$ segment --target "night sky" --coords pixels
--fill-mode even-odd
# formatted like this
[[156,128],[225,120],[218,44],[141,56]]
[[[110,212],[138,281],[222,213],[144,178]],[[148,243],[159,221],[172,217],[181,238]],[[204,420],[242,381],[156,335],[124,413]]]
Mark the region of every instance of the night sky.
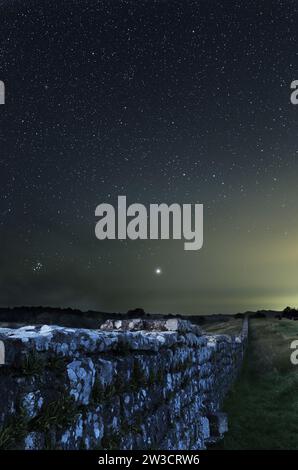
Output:
[[[0,78],[6,84],[6,104],[0,107],[0,305],[48,305],[123,312],[130,308],[141,307],[150,312],[202,313],[231,312],[298,305],[298,185],[298,108],[290,103],[290,83],[298,77],[298,1],[161,0],[17,1],[0,1]],[[98,241],[95,236],[95,207],[104,201],[116,205],[118,195],[126,195],[129,203],[204,203],[204,247],[198,251],[183,251],[183,241]]]

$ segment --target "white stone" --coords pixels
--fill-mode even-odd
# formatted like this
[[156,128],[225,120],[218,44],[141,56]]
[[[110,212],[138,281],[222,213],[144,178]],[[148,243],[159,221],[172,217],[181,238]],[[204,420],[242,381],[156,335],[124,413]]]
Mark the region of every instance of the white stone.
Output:
[[5,363],[5,346],[3,341],[0,341],[0,365],[4,365]]

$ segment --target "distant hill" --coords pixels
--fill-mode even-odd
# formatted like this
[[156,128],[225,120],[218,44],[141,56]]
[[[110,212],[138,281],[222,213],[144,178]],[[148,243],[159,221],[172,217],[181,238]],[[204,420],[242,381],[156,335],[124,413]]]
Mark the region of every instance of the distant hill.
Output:
[[298,310],[288,307],[282,311],[262,310],[255,312],[248,311],[243,313],[229,314],[192,315],[174,314],[157,314],[147,313],[141,308],[136,308],[125,313],[115,312],[82,311],[77,309],[36,306],[21,306],[23,307],[0,308],[0,326],[18,327],[23,325],[34,324],[53,324],[71,327],[92,328],[99,328],[101,324],[108,319],[135,318],[145,317],[148,318],[186,318],[194,323],[202,325],[206,323],[221,322],[227,322],[233,318],[240,319],[247,315],[251,318],[286,318],[294,320],[298,320]]

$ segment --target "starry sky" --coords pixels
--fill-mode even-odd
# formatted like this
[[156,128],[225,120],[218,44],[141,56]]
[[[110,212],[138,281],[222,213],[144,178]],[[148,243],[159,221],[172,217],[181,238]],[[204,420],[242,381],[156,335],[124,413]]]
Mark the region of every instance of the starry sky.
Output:
[[[231,312],[298,305],[298,227],[297,212],[298,190],[298,108],[290,103],[290,83],[298,77],[298,4],[296,0],[251,1],[209,0],[86,0],[74,1],[0,0],[1,25],[0,36],[0,78],[6,84],[6,104],[0,107],[0,305],[47,305],[123,312],[130,308],[143,307],[146,311],[189,314]],[[118,195],[126,195],[129,203],[204,203],[204,247],[198,251],[183,251],[183,241],[98,241],[95,236],[95,207],[104,201],[116,205]]]

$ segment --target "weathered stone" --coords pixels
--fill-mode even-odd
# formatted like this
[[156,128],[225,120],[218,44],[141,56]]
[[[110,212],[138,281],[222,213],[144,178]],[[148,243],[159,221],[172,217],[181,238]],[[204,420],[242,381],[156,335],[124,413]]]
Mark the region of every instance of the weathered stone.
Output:
[[4,365],[5,363],[5,346],[3,342],[4,341],[0,341],[0,365]]
[[43,433],[37,432],[32,432],[28,433],[24,440],[24,446],[23,446],[25,450],[40,450],[44,449],[45,445],[45,441]]
[[125,319],[121,320],[108,320],[100,326],[101,330],[110,331],[116,330],[127,331],[170,331],[184,333],[191,332],[197,335],[201,334],[201,328],[198,326],[193,324],[187,320],[173,319],[164,320],[144,319]]
[[34,418],[38,413],[42,407],[43,403],[43,398],[42,398],[40,390],[36,390],[36,391],[25,394],[21,399],[21,406],[24,411],[29,418]]
[[209,417],[210,427],[210,440],[214,442],[218,440],[219,439],[221,439],[228,430],[228,418],[226,413],[220,412],[216,412]]
[[89,403],[95,379],[95,369],[92,360],[88,358],[81,361],[76,360],[67,365],[67,369],[68,379],[69,377],[70,389],[69,394],[79,403],[84,405],[88,405]]
[[3,342],[5,353],[5,364],[0,367],[0,385],[2,397],[0,404],[0,427],[4,427],[16,419],[22,419],[28,431],[22,442],[16,442],[16,448],[39,449],[47,447],[59,449],[152,449],[193,450],[204,449],[208,443],[221,439],[227,429],[227,416],[220,412],[222,401],[236,377],[242,362],[248,332],[246,319],[240,336],[205,335],[200,328],[187,321],[174,318],[166,321],[143,319],[108,320],[100,330],[77,329],[54,326],[28,326],[17,329],[0,328],[0,347]]

